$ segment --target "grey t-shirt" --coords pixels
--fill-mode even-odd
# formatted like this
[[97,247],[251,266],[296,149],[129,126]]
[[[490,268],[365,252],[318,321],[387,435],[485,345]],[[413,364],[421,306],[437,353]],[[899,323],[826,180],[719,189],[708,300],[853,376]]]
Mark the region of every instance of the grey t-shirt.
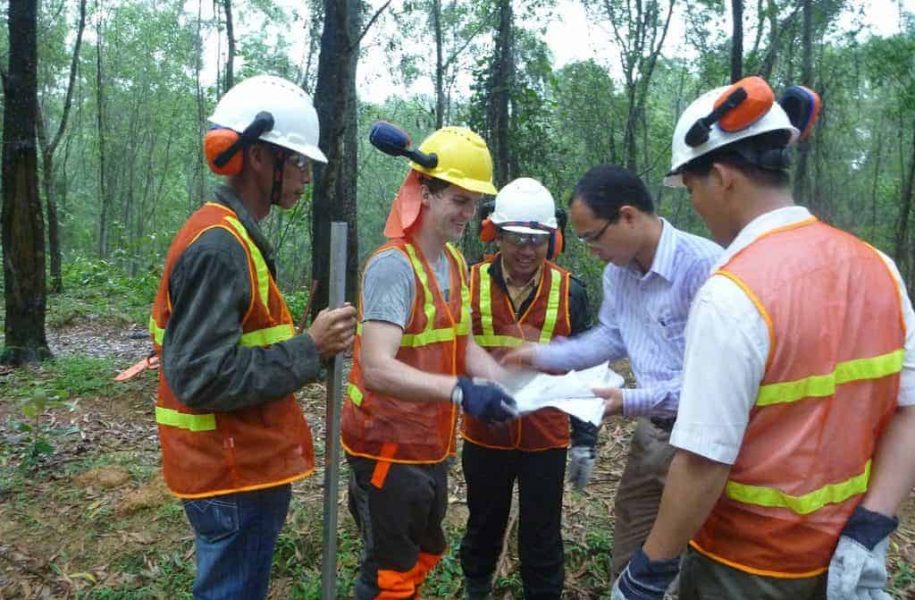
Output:
[[[409,320],[416,292],[414,272],[406,256],[398,249],[388,249],[371,258],[364,271],[362,290],[362,321],[384,321],[400,326],[403,330]],[[440,289],[445,300],[448,301],[450,289],[450,262],[443,251],[432,266]]]

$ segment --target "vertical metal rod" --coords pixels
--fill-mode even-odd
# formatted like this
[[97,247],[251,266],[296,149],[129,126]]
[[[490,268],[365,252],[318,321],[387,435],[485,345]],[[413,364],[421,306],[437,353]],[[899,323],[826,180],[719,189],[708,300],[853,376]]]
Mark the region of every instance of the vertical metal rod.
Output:
[[[342,401],[342,384],[343,356],[337,355],[333,360],[333,368],[328,372],[326,384],[327,394],[326,412],[323,531],[322,600],[334,600],[336,596],[336,571],[338,514],[337,510],[339,481],[340,438],[340,416]],[[338,307],[344,304],[347,255],[347,224],[343,222],[332,222],[330,242],[329,297],[329,307]]]

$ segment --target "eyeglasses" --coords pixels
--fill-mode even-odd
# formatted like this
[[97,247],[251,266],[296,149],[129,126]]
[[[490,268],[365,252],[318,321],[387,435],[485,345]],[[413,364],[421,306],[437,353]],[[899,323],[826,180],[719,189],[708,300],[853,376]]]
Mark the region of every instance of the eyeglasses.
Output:
[[308,173],[310,168],[310,163],[309,158],[301,154],[293,152],[288,156],[287,161],[288,162],[297,168],[303,173]]
[[586,233],[582,235],[578,236],[579,241],[585,244],[592,244],[596,242],[604,233],[608,227],[613,223],[609,219],[600,230],[595,233]]
[[544,233],[540,234],[521,233],[504,230],[500,230],[502,240],[516,247],[530,246],[539,247],[547,243],[549,238],[548,234]]

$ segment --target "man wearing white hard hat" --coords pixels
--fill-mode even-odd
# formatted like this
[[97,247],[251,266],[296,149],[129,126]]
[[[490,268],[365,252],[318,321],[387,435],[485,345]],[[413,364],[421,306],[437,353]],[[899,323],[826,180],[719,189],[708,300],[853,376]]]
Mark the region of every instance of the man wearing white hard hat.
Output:
[[[531,599],[559,599],[562,593],[564,577],[561,526],[563,487],[567,449],[571,442],[575,452],[571,469],[587,468],[588,474],[582,473],[582,487],[593,464],[598,428],[575,418],[571,418],[556,409],[546,407],[500,427],[464,413],[461,433],[465,441],[462,456],[469,512],[467,527],[461,545],[461,560],[468,599],[488,598],[504,541],[515,481],[519,484],[519,549],[524,597]],[[500,252],[471,268],[471,302],[474,341],[496,358],[527,341],[548,342],[551,338],[582,333],[591,325],[585,287],[553,261],[562,250],[562,233],[553,196],[539,181],[521,177],[504,186],[497,195],[490,215],[482,221],[480,239],[497,243]]]
[[355,309],[350,306],[320,312],[308,332],[296,336],[293,320],[277,286],[273,250],[257,224],[276,205],[288,209],[298,201],[310,179],[310,160],[327,162],[319,147],[318,119],[310,98],[298,86],[277,77],[256,76],[239,83],[222,97],[209,121],[213,124],[204,141],[208,164],[226,180],[180,229],[170,246],[149,326],[161,365],[156,413],[165,481],[172,492],[183,500],[185,512],[194,530],[197,570],[193,591],[195,599],[266,598],[273,551],[288,510],[292,483],[313,472],[312,435],[292,392],[319,376],[321,362],[351,345],[355,332]]
[[895,512],[915,482],[915,314],[895,265],[888,257],[852,236],[820,222],[791,198],[789,171],[790,145],[811,131],[820,99],[806,88],[792,87],[777,104],[767,83],[754,76],[703,95],[685,110],[675,129],[669,184],[686,186],[694,207],[726,250],[696,298],[687,326],[685,367],[679,413],[670,441],[678,451],[671,465],[658,518],[643,548],[636,553],[614,588],[613,598],[660,599],[680,569],[680,598],[817,598],[842,599],[885,598],[887,540],[896,525]]

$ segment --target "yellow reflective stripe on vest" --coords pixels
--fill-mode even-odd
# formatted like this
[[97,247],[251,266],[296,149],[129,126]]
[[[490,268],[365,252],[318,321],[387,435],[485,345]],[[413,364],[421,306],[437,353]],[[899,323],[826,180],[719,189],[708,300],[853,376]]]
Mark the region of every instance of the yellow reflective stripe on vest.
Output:
[[450,244],[446,244],[446,248],[454,258],[458,265],[462,304],[460,321],[453,327],[434,329],[436,311],[435,302],[425,270],[412,244],[406,244],[405,249],[408,255],[411,265],[418,277],[422,286],[424,295],[423,310],[426,317],[426,327],[422,332],[414,334],[404,334],[401,339],[400,346],[413,348],[454,340],[456,336],[467,336],[470,332],[469,289],[467,285],[463,271],[463,261],[454,247]]
[[348,382],[346,390],[347,394],[353,403],[357,406],[361,406],[364,396],[362,392],[357,385]]
[[[480,266],[480,314],[482,335],[475,337],[476,343],[482,347],[517,347],[522,345],[526,340],[520,337],[508,335],[496,335],[493,326],[493,320],[491,294],[491,278],[489,274],[490,263],[486,263]],[[558,270],[551,268],[550,288],[548,292],[548,297],[543,326],[539,338],[540,343],[547,343],[552,339],[556,324],[558,320],[561,288],[561,274]]]
[[551,268],[551,283],[548,297],[544,323],[539,340],[541,344],[546,344],[552,339],[559,313],[561,280],[561,275],[558,270]]
[[293,324],[282,324],[267,328],[247,332],[242,335],[239,344],[244,347],[257,347],[275,344],[294,337],[295,333]]
[[482,336],[475,340],[482,346],[498,345],[490,341],[495,337],[493,326],[493,321],[491,295],[491,278],[489,275],[489,269],[492,263],[485,263],[479,268],[480,276],[480,317],[482,332]]
[[157,406],[155,412],[156,422],[161,425],[169,426],[188,430],[193,432],[208,431],[216,430],[216,423],[215,414],[211,413],[203,414],[195,414],[183,413],[173,409]]
[[869,358],[855,359],[837,364],[833,372],[823,375],[816,375],[793,381],[761,385],[755,406],[763,406],[797,401],[809,397],[824,397],[834,395],[837,385],[856,381],[877,379],[901,372],[904,358],[904,350],[900,349],[883,355]]
[[800,496],[792,496],[774,488],[743,484],[732,481],[727,482],[725,492],[730,499],[747,504],[759,506],[778,508],[785,508],[797,514],[806,515],[821,509],[828,504],[837,504],[845,501],[854,496],[867,492],[872,461],[868,460],[865,466],[864,472],[839,483],[828,484],[816,490]]
[[231,225],[236,232],[240,235],[247,245],[255,266],[258,291],[261,300],[264,306],[269,308],[269,288],[270,274],[269,269],[259,249],[250,237],[243,224],[234,217],[230,216],[226,216],[225,221]]
[[161,347],[163,344],[165,332],[165,329],[159,327],[153,316],[150,316],[149,325],[149,331],[152,336],[155,343]]

